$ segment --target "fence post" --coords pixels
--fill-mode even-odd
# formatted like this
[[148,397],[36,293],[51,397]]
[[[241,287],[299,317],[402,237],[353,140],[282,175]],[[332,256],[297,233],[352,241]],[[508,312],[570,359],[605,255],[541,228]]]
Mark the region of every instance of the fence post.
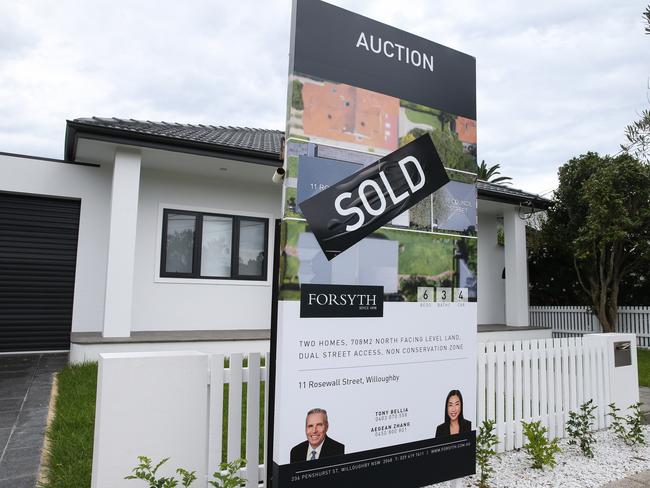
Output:
[[[592,363],[594,369],[602,372],[598,385],[591,385],[600,398],[599,402],[602,409],[599,413],[602,419],[600,424],[602,428],[609,423],[605,415],[607,411],[607,403],[614,402],[621,410],[622,414],[629,414],[628,407],[639,401],[639,393],[637,367],[636,336],[631,334],[607,333],[605,334],[593,334],[584,337],[585,344],[589,344],[592,349],[596,365]],[[600,361],[600,368],[597,367]]]
[[92,475],[92,488],[130,488],[133,481],[123,479],[138,462],[137,456],[148,456],[156,462],[169,456],[172,460],[160,468],[159,474],[165,476],[174,475],[175,468],[180,467],[195,471],[201,484],[207,484],[208,421],[208,355],[196,352],[151,352],[147,353],[100,353],[98,379]]

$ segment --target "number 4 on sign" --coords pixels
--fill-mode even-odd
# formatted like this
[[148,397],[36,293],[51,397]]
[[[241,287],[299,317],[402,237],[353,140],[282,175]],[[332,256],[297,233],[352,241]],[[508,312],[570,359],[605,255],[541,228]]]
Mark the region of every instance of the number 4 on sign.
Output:
[[468,289],[466,288],[454,288],[454,301],[457,302],[467,302],[468,300]]

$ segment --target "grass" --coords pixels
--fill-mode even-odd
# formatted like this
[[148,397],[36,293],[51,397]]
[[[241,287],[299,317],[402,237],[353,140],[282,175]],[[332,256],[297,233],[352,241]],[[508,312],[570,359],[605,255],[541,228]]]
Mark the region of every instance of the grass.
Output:
[[637,348],[638,375],[640,386],[650,387],[650,350],[645,349]]
[[388,238],[399,242],[400,248],[398,264],[398,274],[436,275],[452,269],[453,265],[454,242],[453,238],[424,233],[408,232],[383,228],[376,232],[382,234]]
[[442,126],[438,117],[435,117],[433,114],[414,110],[409,108],[405,108],[405,112],[406,116],[411,122],[421,124],[425,124],[429,126],[433,129],[441,130]]
[[287,159],[287,169],[288,177],[297,177],[298,175],[298,157],[296,156],[289,156]]
[[90,486],[91,481],[95,407],[95,396],[97,381],[97,363],[68,366],[58,374],[58,393],[55,406],[55,415],[47,434],[49,442],[48,479],[42,488],[82,488]]
[[[48,461],[49,479],[41,488],[89,488],[91,483],[96,391],[97,387],[97,363],[89,363],[81,365],[72,365],[65,368],[58,374],[58,394],[55,406],[55,417],[47,434],[50,445],[50,456]],[[224,384],[223,408],[222,457],[220,462],[226,462],[228,436],[227,432],[229,385]],[[264,393],[265,383],[261,381],[260,388],[259,438],[259,463],[263,462],[264,444],[264,422],[265,402]],[[247,383],[242,384],[241,457],[246,458],[246,414]],[[247,367],[248,359],[244,358],[243,366]],[[229,358],[226,358],[225,367],[229,367]],[[265,360],[263,356],[260,363],[263,367]]]

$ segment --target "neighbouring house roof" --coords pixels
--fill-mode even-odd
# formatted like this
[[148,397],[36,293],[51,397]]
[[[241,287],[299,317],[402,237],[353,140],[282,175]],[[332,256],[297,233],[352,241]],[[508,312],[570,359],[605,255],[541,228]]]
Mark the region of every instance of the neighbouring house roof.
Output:
[[529,193],[522,190],[481,180],[477,180],[477,189],[479,197],[484,199],[517,204],[538,209],[546,209],[552,204],[550,200],[536,194]]
[[[75,161],[77,141],[82,138],[186,152],[216,157],[223,157],[274,166],[282,166],[281,155],[284,137],[284,131],[251,128],[144,121],[132,119],[106,118],[94,117],[90,118],[80,118],[67,122],[65,144],[65,160]],[[517,189],[479,180],[476,184],[479,198],[546,209],[550,203],[549,199]]]

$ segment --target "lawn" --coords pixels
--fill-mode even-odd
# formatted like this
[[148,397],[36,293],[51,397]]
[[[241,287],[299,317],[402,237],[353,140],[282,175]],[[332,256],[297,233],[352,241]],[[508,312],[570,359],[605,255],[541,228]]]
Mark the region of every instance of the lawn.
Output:
[[412,232],[383,228],[376,232],[392,240],[398,241],[400,246],[398,270],[399,274],[436,275],[453,269],[454,238],[425,233]]
[[[58,392],[55,408],[55,417],[47,434],[50,445],[50,456],[48,464],[49,473],[48,482],[41,488],[89,488],[91,483],[96,389],[97,385],[97,363],[89,363],[81,365],[72,365],[65,368],[58,374]],[[265,382],[260,383],[259,443],[259,464],[263,461],[264,444],[265,440],[264,431],[264,394]],[[241,458],[246,456],[246,405],[247,383],[243,383],[242,391]],[[227,447],[228,403],[229,390],[228,384],[224,384],[224,397],[222,445]],[[220,462],[226,462],[226,449],[224,449]],[[247,368],[247,357],[242,365]],[[264,358],[261,358],[261,365],[264,366]],[[228,357],[224,366],[228,368]]]
[[425,124],[429,126],[433,129],[441,130],[442,126],[440,122],[439,118],[430,113],[418,111],[408,108],[404,108],[406,116],[411,122],[419,124]]
[[638,373],[639,381],[640,386],[650,387],[650,350],[646,349],[637,348]]
[[69,365],[58,374],[58,393],[55,406],[55,416],[47,434],[49,442],[49,470],[48,481],[42,488],[90,488],[94,431],[95,399],[97,380],[97,364]]

